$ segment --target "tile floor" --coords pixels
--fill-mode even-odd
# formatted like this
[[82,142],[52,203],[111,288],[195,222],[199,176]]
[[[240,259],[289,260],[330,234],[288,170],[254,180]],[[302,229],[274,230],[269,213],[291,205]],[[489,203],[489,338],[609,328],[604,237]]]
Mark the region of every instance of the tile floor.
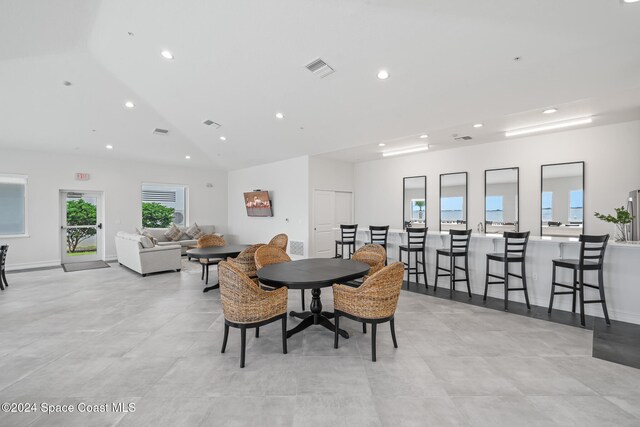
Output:
[[[246,369],[239,369],[239,332],[232,329],[226,354],[220,354],[223,320],[218,290],[203,295],[199,269],[141,277],[113,263],[112,268],[69,273],[56,269],[9,274],[10,288],[0,294],[0,402],[37,403],[37,411],[22,414],[0,412],[0,425],[126,426],[131,425],[177,426],[184,425],[343,426],[466,425],[506,426],[529,425],[640,425],[640,370],[592,358],[592,331],[403,291],[396,319],[399,348],[394,350],[386,325],[379,329],[378,362],[370,362],[370,335],[362,335],[360,325],[346,319],[340,324],[353,336],[334,350],[331,332],[314,327],[288,340],[289,354],[281,355],[279,323],[263,327],[260,338],[249,338]],[[42,413],[40,404],[73,406],[74,413]],[[109,412],[77,412],[79,405],[109,405]],[[111,403],[135,404],[135,412],[118,412],[111,409]],[[300,309],[300,292],[290,292],[290,308]],[[330,292],[323,293],[324,308],[331,307]]]

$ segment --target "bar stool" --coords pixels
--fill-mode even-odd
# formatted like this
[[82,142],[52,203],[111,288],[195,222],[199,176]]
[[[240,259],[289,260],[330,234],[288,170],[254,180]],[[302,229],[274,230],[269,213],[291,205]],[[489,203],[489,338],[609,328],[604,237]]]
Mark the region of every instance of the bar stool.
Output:
[[[503,236],[505,240],[504,253],[493,253],[487,254],[486,265],[485,287],[483,301],[487,299],[488,284],[504,284],[504,309],[508,311],[508,292],[523,290],[527,307],[530,310],[530,306],[527,288],[525,264],[526,251],[530,232],[504,232]],[[504,264],[504,271],[503,276],[490,273],[490,261],[496,261]],[[522,280],[523,288],[509,288],[509,276],[515,277]],[[509,263],[520,263],[521,269],[521,275],[519,275],[509,272]],[[489,276],[499,280],[497,281],[490,281]]]
[[[369,243],[373,244],[377,244],[383,247],[387,252],[387,247],[388,235],[389,225],[385,226],[369,226],[370,236],[370,241]],[[387,259],[385,256],[385,261],[384,265],[387,266]]]
[[[356,243],[357,223],[352,225],[340,225],[341,233],[341,239],[335,241],[335,258],[344,258],[344,247],[347,246],[348,248],[348,255],[347,259],[350,259],[352,255],[355,251]],[[338,253],[338,249],[339,245],[341,247],[341,251],[342,252]]]
[[[415,278],[415,282],[419,283],[418,279],[419,275],[419,266],[422,266],[422,273],[425,283],[426,290],[428,286],[426,271],[426,249],[425,249],[428,227],[422,228],[406,228],[408,239],[407,238],[408,245],[399,245],[399,261],[404,263],[407,273],[407,277],[409,284],[411,275],[413,272]],[[411,253],[415,254],[415,267],[411,266]],[[407,262],[405,263],[402,256],[403,252],[407,252]]]
[[[456,282],[462,281],[466,282],[469,297],[471,297],[468,268],[468,251],[472,229],[466,230],[449,230],[450,240],[450,244],[449,249],[436,249],[436,276],[434,288],[434,293],[437,288],[438,277],[443,276],[449,276],[450,288],[450,298],[453,298],[453,294]],[[439,260],[440,256],[444,256],[449,257],[449,269],[444,268],[439,266]],[[465,274],[465,279],[456,279],[456,270],[463,270]],[[460,257],[464,257],[464,267],[456,266],[456,259]],[[443,274],[439,273],[440,270],[447,272]]]
[[[606,323],[610,326],[610,321],[605,299],[603,277],[603,262],[609,235],[580,235],[580,252],[579,259],[553,259],[552,288],[548,312],[550,315],[552,308],[554,299],[554,295],[573,294],[572,310],[575,314],[576,304],[576,293],[579,292],[580,316],[582,326],[585,327],[585,321],[584,304],[595,303],[601,303]],[[573,273],[572,285],[563,284],[556,282],[556,267],[571,269]],[[598,271],[598,285],[584,283],[584,271]],[[584,287],[587,287],[599,290],[600,300],[584,300]],[[571,290],[558,292],[554,291],[556,286]]]
[[6,278],[5,268],[6,260],[6,256],[8,249],[9,245],[3,245],[1,246],[0,247],[0,290],[4,290],[5,286],[9,288],[9,285]]

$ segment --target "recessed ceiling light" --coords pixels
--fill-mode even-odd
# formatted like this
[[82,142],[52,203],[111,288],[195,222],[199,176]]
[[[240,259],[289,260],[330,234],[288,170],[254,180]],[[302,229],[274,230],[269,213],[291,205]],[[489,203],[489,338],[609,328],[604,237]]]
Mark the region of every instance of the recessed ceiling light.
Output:
[[284,117],[283,113],[277,112],[279,113],[276,113],[275,117],[278,119],[283,119]]
[[384,143],[379,143],[378,146],[383,147],[387,145]]
[[166,59],[170,60],[174,59],[174,55],[168,50],[163,50],[162,52],[161,50],[161,55]]
[[135,107],[135,104],[133,102],[129,101],[128,101],[124,103],[125,107],[129,108],[130,109]]
[[225,141],[226,141],[226,137],[225,136],[221,136],[220,139],[220,140]]
[[422,139],[424,139],[428,138],[428,135],[427,134],[424,134],[420,135],[421,140]]
[[384,70],[380,70],[377,75],[378,79],[383,80],[385,80],[389,78],[389,74],[388,71]]
[[475,128],[479,128],[483,127],[483,124],[481,123],[476,123],[478,124],[474,124],[473,127]]
[[635,3],[639,1],[640,1],[640,0],[623,0],[624,3]]
[[394,156],[399,155],[425,151],[429,149],[429,145],[422,145],[420,146],[403,149],[383,152],[382,155],[384,157]]
[[550,108],[545,110],[544,109],[543,114],[552,114],[557,112],[559,110],[555,108]]
[[546,131],[551,130],[560,129],[568,127],[591,123],[593,121],[591,117],[586,117],[562,122],[558,122],[537,126],[507,131],[505,133],[505,137],[515,136]]
[[105,148],[109,150],[113,149],[113,146],[111,145],[106,145]]
[[191,157],[190,155],[186,155],[185,158],[186,159],[188,160],[192,158]]

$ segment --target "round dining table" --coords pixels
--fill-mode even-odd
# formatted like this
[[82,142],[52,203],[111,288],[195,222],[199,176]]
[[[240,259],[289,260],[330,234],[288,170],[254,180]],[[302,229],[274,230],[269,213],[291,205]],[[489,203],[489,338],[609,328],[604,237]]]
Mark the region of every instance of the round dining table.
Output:
[[[228,257],[235,257],[245,249],[249,247],[249,245],[227,245],[223,246],[217,246],[201,248],[196,248],[188,249],[186,253],[189,259],[193,258],[202,259],[209,259],[213,258],[217,259],[224,260]],[[207,292],[213,289],[219,288],[219,282],[210,286],[206,286],[203,290],[203,292]],[[207,280],[208,278],[208,269],[209,265],[206,265],[207,273]]]
[[[334,312],[322,311],[321,288],[329,287],[336,283],[344,283],[362,277],[368,273],[370,268],[369,264],[351,260],[336,258],[311,258],[269,265],[258,270],[257,275],[260,282],[270,287],[280,287],[284,286],[290,289],[311,289],[312,299],[310,306],[310,311],[299,312],[291,311],[290,316],[302,319],[302,322],[286,333],[288,338],[312,325],[320,325],[334,332],[335,326],[330,319],[334,318]],[[345,338],[349,338],[349,332],[339,329],[339,334]]]

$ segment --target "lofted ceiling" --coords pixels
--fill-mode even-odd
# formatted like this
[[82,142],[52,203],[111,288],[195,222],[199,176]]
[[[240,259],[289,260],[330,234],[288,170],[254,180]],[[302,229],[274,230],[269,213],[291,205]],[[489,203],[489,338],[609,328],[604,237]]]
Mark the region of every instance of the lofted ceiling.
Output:
[[[324,154],[351,162],[380,157],[381,143],[388,149],[422,144],[418,136],[426,132],[433,150],[502,139],[504,130],[586,115],[594,116],[593,125],[640,118],[640,3],[626,5],[619,0],[549,0],[527,1],[499,0],[276,0],[272,1],[222,0],[159,1],[145,0],[0,0],[0,139],[0,146],[32,150],[78,153],[99,157],[134,159],[166,164],[233,169],[304,155]],[[304,67],[319,56],[336,71],[322,79]],[[452,134],[473,136],[471,142],[454,142]],[[388,80],[379,80],[376,73],[383,68],[391,74]],[[153,128],[169,129],[168,136],[152,135]],[[560,111],[546,117],[540,111],[553,106]],[[207,118],[222,125],[219,129],[201,124]],[[159,53],[169,49],[176,58],[167,61]],[[135,109],[124,108],[125,101],[135,102]],[[284,119],[275,119],[276,112],[284,113]]]

